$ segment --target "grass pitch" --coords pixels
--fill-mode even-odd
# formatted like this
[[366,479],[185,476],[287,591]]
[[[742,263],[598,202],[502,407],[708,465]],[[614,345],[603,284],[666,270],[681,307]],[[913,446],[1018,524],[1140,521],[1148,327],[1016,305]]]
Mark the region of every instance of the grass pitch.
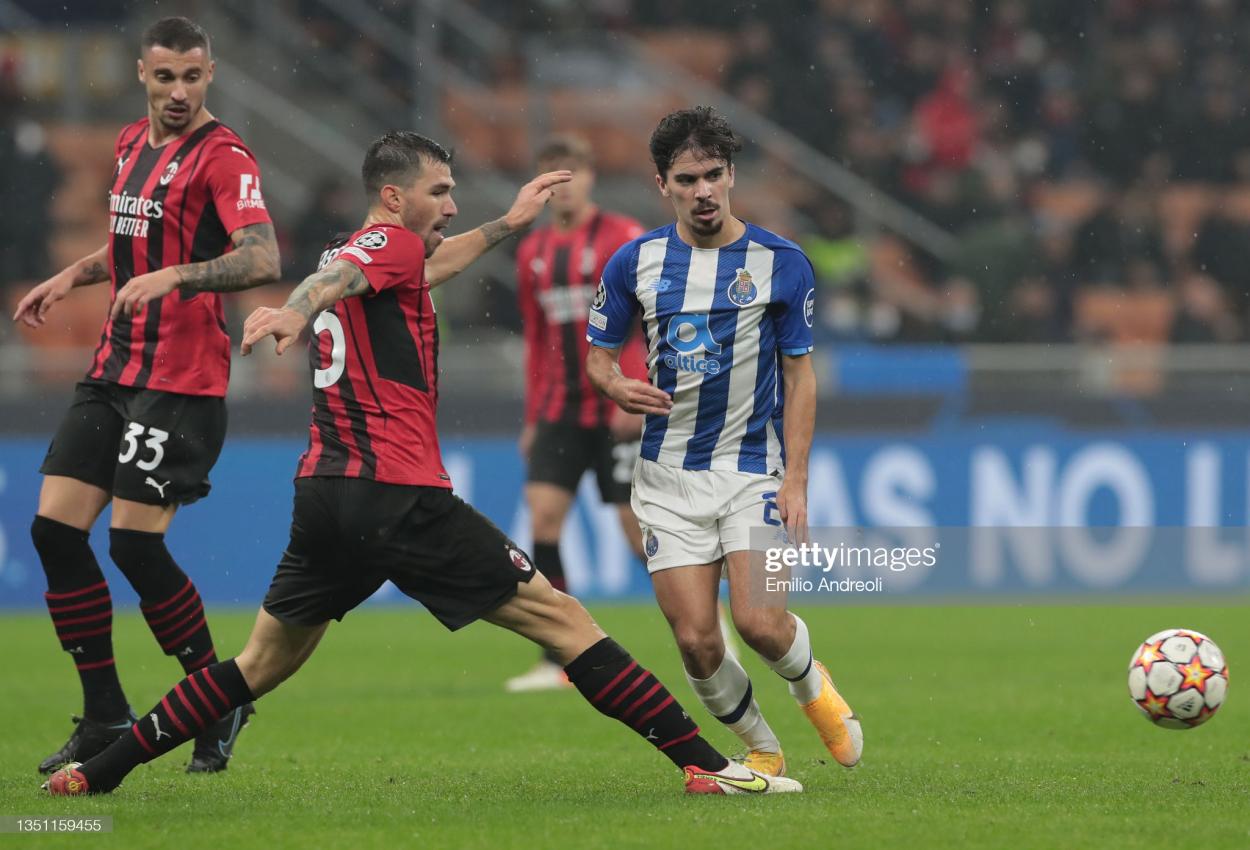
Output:
[[[792,775],[806,783],[806,794],[780,797],[687,799],[669,763],[616,723],[593,712],[575,692],[505,696],[499,683],[531,663],[536,652],[521,640],[481,623],[453,636],[417,608],[367,609],[334,626],[305,670],[262,702],[227,774],[209,777],[182,774],[190,747],[138,769],[113,796],[55,801],[42,795],[33,766],[69,734],[68,714],[78,708],[76,681],[44,615],[6,614],[0,620],[5,666],[0,702],[0,816],[112,815],[114,833],[94,836],[3,836],[4,845],[193,848],[371,847],[594,848],[647,847],[1029,848],[1250,847],[1250,696],[1239,682],[1250,664],[1245,607],[1172,606],[824,607],[801,609],[823,659],[865,723],[864,762],[851,772],[834,765],[780,681],[755,658],[746,660],[765,714],[784,743]],[[1127,658],[1142,638],[1170,626],[1197,628],[1219,642],[1231,664],[1230,700],[1207,726],[1182,732],[1155,729],[1140,718],[1126,695]],[[595,608],[600,623],[664,680],[718,746],[731,753],[738,742],[706,714],[688,689],[663,618],[653,606]],[[137,711],[158,699],[179,676],[175,662],[160,655],[136,611],[119,614],[115,639],[123,680]],[[218,646],[236,650],[247,636],[252,613],[218,611],[211,619]]]

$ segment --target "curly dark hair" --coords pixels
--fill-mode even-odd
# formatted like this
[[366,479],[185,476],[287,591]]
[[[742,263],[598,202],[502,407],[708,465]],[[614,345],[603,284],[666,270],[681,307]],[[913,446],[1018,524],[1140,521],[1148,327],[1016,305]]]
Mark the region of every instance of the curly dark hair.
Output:
[[742,150],[742,143],[723,116],[710,107],[698,106],[670,113],[660,121],[650,139],[650,153],[659,175],[665,179],[669,169],[676,158],[685,151],[696,151],[731,164],[733,155]]
[[362,180],[367,194],[373,197],[387,183],[408,184],[420,174],[424,162],[451,164],[453,154],[437,142],[412,131],[391,131],[380,137],[370,145],[362,166]]

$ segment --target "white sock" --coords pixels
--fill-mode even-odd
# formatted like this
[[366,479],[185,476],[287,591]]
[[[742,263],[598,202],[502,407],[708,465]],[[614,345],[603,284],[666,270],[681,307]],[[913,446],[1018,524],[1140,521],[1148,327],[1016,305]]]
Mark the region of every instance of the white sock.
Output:
[[794,642],[782,658],[776,661],[764,660],[770,668],[788,681],[790,692],[802,706],[818,698],[822,688],[822,677],[814,665],[808,630],[803,620],[796,615],[791,614],[795,622],[795,635]]
[[765,721],[753,696],[750,679],[736,658],[726,653],[718,670],[708,679],[698,679],[686,674],[692,688],[708,711],[738,736],[749,749],[775,753],[780,752],[779,741]]

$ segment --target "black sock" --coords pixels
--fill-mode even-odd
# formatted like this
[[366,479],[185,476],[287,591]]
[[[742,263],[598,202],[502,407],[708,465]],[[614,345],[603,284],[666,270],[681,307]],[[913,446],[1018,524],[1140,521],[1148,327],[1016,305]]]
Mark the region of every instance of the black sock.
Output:
[[[558,543],[541,543],[535,542],[533,549],[533,559],[536,567],[548,580],[555,589],[567,593],[567,585]],[[549,649],[543,648],[541,657],[548,662],[559,664],[560,658]]]
[[127,716],[128,704],[117,674],[112,644],[112,611],[111,596],[106,580],[88,543],[89,532],[37,515],[31,525],[31,536],[47,577],[48,587],[45,600],[61,646],[74,660],[82,687],[84,716],[97,721],[113,721]]
[[98,755],[88,760],[81,768],[92,791],[110,791],[117,787],[128,773],[140,764],[150,761],[190,740],[230,711],[255,699],[233,658],[198,670],[180,682],[132,726],[131,730]]
[[192,581],[176,563],[166,547],[163,534],[124,529],[110,529],[110,555],[140,597],[140,608],[154,636],[166,654],[177,658],[187,674],[218,661],[202,602]]
[[597,710],[624,723],[654,746],[679,768],[692,766],[711,771],[724,770],[729,761],[699,735],[699,728],[658,679],[634,660],[627,651],[610,638],[605,637],[569,663],[565,669],[569,679]]

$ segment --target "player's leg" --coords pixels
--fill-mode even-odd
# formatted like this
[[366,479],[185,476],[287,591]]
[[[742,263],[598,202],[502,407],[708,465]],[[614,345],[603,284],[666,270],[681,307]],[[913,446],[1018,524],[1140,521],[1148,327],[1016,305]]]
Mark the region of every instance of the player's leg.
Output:
[[90,529],[108,502],[122,420],[109,403],[106,389],[86,382],[77,386],[74,399],[50,445],[40,471],[44,474],[36,515],[31,526],[31,538],[47,579],[46,601],[59,643],[75,663],[82,691],[82,718],[75,717],[76,728],[63,746],[42,761],[38,770],[45,774],[65,763],[92,756],[125,731],[132,719],[118,676],[112,641],[113,611],[109,587],[88,541]]
[[765,778],[729,761],[703,738],[697,725],[658,679],[601,630],[577,599],[553,589],[541,575],[517,585],[516,596],[482,618],[533,640],[564,664],[571,683],[597,711],[626,725],[684,771],[688,793],[782,792],[803,790],[792,780]]
[[182,680],[133,724],[130,730],[101,753],[83,763],[55,773],[45,786],[54,796],[112,792],[136,766],[153,760],[200,735],[270,691],[292,675],[307,660],[325,632],[328,622],[310,626],[284,623],[261,608],[245,649],[235,658],[201,667]]
[[[47,789],[56,795],[108,791],[115,787],[130,770],[210,728],[212,724],[278,685],[302,665],[316,646],[331,619],[339,619],[375,591],[386,578],[366,568],[371,551],[368,541],[359,546],[361,531],[379,535],[378,527],[396,528],[411,502],[387,498],[399,488],[334,478],[297,479],[290,536],[245,649],[237,658],[205,667],[191,674],[137,723],[133,731],[99,757],[53,778]],[[367,521],[341,522],[344,504]]]
[[[531,520],[534,562],[538,570],[560,591],[567,590],[559,542],[566,517],[574,501],[577,487],[588,464],[587,444],[585,430],[575,426],[544,422],[537,424],[527,466],[527,477],[524,493]],[[504,686],[510,693],[567,688],[569,683],[561,665],[544,653],[533,668],[508,680]]]
[[746,765],[779,776],[785,771],[781,745],[761,713],[747,673],[734,655],[727,653],[720,629],[717,602],[722,554],[716,518],[726,497],[718,492],[708,473],[687,474],[680,470],[642,460],[634,473],[632,507],[645,529],[647,564],[657,599],[670,624],[684,663],[689,683],[708,711],[738,736],[747,747]]
[[738,633],[774,671],[788,681],[791,692],[817,730],[830,753],[839,763],[849,767],[858,763],[862,750],[862,730],[859,720],[835,687],[824,665],[814,659],[806,623],[787,610],[785,591],[763,591],[761,548],[771,543],[781,524],[775,514],[776,479],[766,475],[735,472],[714,472],[718,488],[734,493],[717,525],[726,556],[732,613]]
[[776,776],[784,775],[785,765],[780,743],[765,719],[754,696],[751,680],[735,655],[726,651],[720,628],[719,607],[717,603],[721,566],[717,563],[655,570],[651,577],[657,601],[669,624],[681,654],[688,682],[707,710],[741,740],[747,749],[744,763],[753,769]]
[[[732,612],[736,628],[743,639],[771,669],[788,682],[790,692],[816,728],[827,748],[837,761],[847,767],[857,764],[862,753],[863,739],[859,719],[836,689],[825,666],[814,658],[808,628],[801,618],[787,610],[783,593],[760,593],[757,573],[753,576],[750,553],[746,551],[734,551],[727,555]],[[754,576],[757,580],[754,588],[751,583]]]
[[[219,454],[225,437],[225,400],[137,389],[126,398],[127,423],[113,485],[114,498],[110,532],[110,556],[139,596],[141,612],[163,652],[177,660],[187,675],[218,661],[204,605],[195,584],[170,553],[165,537],[178,507],[198,500],[209,493],[208,475]],[[238,733],[254,711],[250,705],[223,719],[199,739],[188,768],[189,772],[215,772],[226,768]]]
[[765,780],[727,761],[699,736],[697,727],[657,679],[599,629],[585,609],[573,597],[555,590],[520,549],[486,518],[449,491],[421,487],[422,492],[384,552],[390,579],[404,592],[417,599],[447,627],[454,630],[482,618],[532,639],[564,666],[569,679],[597,710],[626,724],[681,768],[687,768],[687,790],[715,793],[764,792],[802,789],[796,782]]

